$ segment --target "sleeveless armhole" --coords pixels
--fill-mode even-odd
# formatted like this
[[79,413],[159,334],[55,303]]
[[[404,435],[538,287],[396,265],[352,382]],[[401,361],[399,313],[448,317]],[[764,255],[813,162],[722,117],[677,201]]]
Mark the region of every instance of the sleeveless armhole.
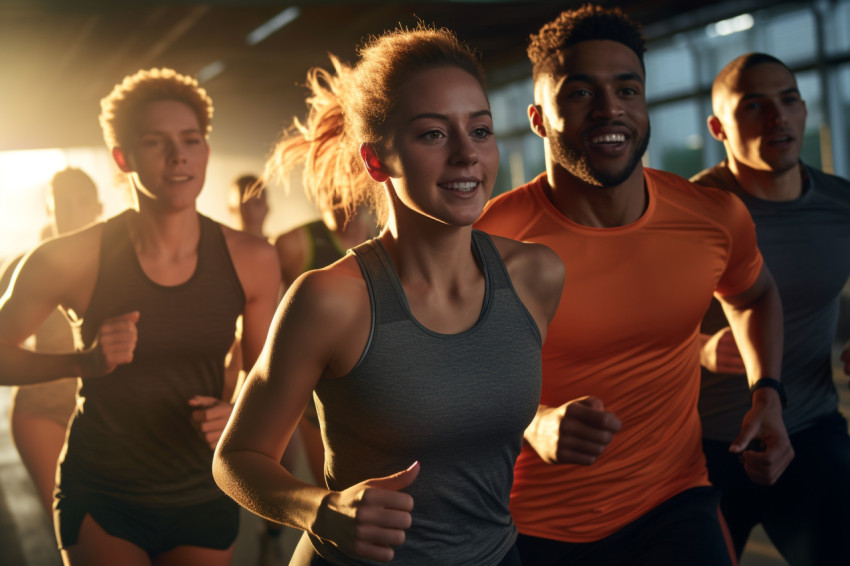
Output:
[[537,323],[516,291],[506,266],[491,236],[485,232],[475,229],[473,233],[473,242],[477,250],[478,258],[486,258],[490,261],[484,261],[485,268],[489,273],[488,277],[492,281],[493,288],[491,292],[495,293],[498,288],[500,281],[504,281],[504,287],[512,293],[538,341],[542,344],[543,340]]
[[359,368],[367,357],[374,341],[378,317],[378,306],[375,296],[374,286],[365,263],[364,259],[361,254],[375,253],[375,245],[373,240],[368,240],[348,251],[355,256],[361,271],[368,293],[370,304],[370,329],[366,345],[361,355],[351,371],[353,372]]

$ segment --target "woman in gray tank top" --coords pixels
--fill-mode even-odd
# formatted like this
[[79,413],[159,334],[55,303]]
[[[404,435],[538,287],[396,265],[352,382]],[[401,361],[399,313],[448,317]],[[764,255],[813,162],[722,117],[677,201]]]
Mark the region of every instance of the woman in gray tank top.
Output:
[[[314,68],[307,77],[312,90],[309,117],[277,145],[269,170],[284,176],[301,161],[306,161],[305,182],[315,199],[352,210],[366,201],[375,206],[384,231],[327,268],[302,274],[285,295],[266,345],[240,396],[214,458],[213,473],[222,489],[246,508],[265,517],[306,531],[290,564],[373,564],[391,561],[401,565],[468,564],[487,566],[519,563],[513,548],[516,532],[508,507],[514,465],[526,427],[538,407],[541,383],[541,344],[560,297],[565,269],[548,247],[491,237],[471,229],[492,192],[499,158],[480,65],[475,56],[448,31],[421,26],[414,30],[399,29],[370,40],[360,51],[360,61],[352,68],[331,57],[334,73]],[[311,394],[316,399],[326,456],[324,486],[309,485],[297,479],[278,463]]]

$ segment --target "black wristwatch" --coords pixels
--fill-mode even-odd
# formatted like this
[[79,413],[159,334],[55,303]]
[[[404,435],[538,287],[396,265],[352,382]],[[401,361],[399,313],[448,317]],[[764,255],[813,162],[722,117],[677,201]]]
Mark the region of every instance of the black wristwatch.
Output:
[[766,387],[774,389],[777,391],[780,397],[781,404],[783,408],[787,408],[787,397],[783,383],[776,379],[768,377],[763,377],[756,381],[750,388],[751,397],[754,392],[758,389]]

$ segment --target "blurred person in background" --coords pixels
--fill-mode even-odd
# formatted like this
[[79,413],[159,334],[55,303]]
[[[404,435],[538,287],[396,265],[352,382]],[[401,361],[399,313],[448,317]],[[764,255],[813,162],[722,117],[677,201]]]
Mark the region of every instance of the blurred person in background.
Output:
[[[267,188],[255,174],[243,174],[236,178],[231,184],[228,194],[228,209],[238,229],[266,240],[265,222],[269,212],[269,206],[267,200]],[[258,566],[276,566],[286,564],[292,549],[284,548],[283,536],[284,527],[275,521],[263,520],[260,536]],[[245,377],[242,361],[241,338],[241,316],[237,323],[237,335],[226,360],[226,371],[229,375],[228,383],[241,384]],[[295,434],[288,444],[280,463],[291,470],[296,464],[301,448],[301,435]],[[286,281],[280,293],[285,292]],[[321,449],[321,439],[317,440]],[[285,267],[281,267],[285,274]]]
[[[78,381],[75,376],[49,382],[13,388],[10,415],[10,427],[15,445],[25,466],[32,478],[47,513],[52,516],[57,461],[64,443],[68,423],[75,406]],[[81,169],[69,167],[56,173],[50,181],[47,196],[48,225],[42,230],[42,239],[67,234],[95,222],[102,213],[102,207],[94,181]],[[71,326],[60,309],[54,309],[34,335],[33,347],[37,351],[47,353],[70,353],[75,349]],[[9,287],[14,270],[24,256],[19,256],[9,263],[0,274],[0,296]]]

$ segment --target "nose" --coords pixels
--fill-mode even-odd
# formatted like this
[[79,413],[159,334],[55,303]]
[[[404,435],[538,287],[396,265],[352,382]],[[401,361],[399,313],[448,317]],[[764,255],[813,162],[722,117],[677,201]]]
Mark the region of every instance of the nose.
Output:
[[772,126],[781,125],[785,124],[787,121],[787,116],[781,104],[777,104],[776,102],[765,103],[765,112],[768,124]]
[[180,144],[173,141],[167,143],[166,152],[167,158],[170,162],[175,163],[184,163],[186,160],[186,156]]
[[451,156],[452,162],[456,163],[467,164],[475,163],[478,161],[477,148],[471,137],[464,132],[456,135],[453,143]]
[[621,102],[616,93],[610,90],[603,89],[598,92],[594,99],[593,103],[592,114],[594,118],[609,120],[621,116],[624,112]]

